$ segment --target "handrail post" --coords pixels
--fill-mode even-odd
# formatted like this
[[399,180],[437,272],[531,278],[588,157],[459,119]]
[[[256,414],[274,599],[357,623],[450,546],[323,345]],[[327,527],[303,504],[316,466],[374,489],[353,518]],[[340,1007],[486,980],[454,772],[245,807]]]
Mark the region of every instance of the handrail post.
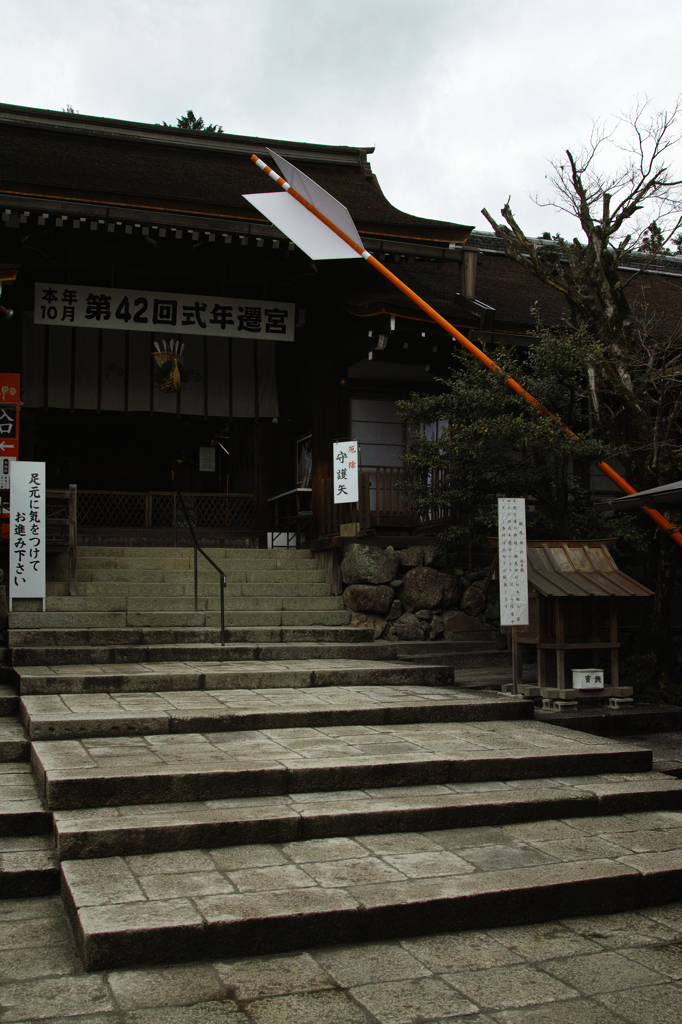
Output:
[[[174,531],[174,547],[177,548],[177,491],[175,491],[173,497],[173,509]],[[196,564],[196,552],[195,554],[195,566]],[[196,588],[195,590],[195,600],[196,598]]]
[[198,611],[198,554],[197,547],[195,544],[194,549],[194,608],[195,612]]
[[69,554],[69,592],[70,596],[76,596],[77,592],[77,485],[69,484],[68,511],[68,532]]
[[226,583],[226,575],[222,573],[220,581],[220,600],[221,622],[221,646],[225,646],[225,631],[224,598]]

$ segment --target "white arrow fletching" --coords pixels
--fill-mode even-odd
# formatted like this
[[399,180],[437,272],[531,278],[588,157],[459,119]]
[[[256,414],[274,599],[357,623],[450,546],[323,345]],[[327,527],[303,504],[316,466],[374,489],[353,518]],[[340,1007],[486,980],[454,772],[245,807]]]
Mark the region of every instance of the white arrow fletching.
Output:
[[329,220],[339,228],[360,247],[364,247],[353,220],[347,208],[313,180],[280,155],[268,149],[288,184]]
[[269,192],[243,195],[253,205],[271,222],[309,256],[313,260],[363,258],[312,213],[287,192]]

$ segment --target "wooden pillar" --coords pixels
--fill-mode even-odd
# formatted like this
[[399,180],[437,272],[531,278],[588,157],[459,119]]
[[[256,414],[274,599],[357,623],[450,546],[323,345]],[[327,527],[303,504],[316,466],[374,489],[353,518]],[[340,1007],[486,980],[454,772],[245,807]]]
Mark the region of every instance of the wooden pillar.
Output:
[[[611,596],[609,600],[609,611],[610,639],[610,643],[618,643],[618,631],[616,598]],[[611,686],[615,687],[619,686],[619,649],[616,647],[611,649]]]
[[[565,599],[556,597],[555,600],[555,631],[557,644],[563,644],[565,641]],[[556,663],[557,685],[558,689],[563,690],[566,688],[565,674],[565,651],[562,649],[557,649],[556,654]]]
[[70,596],[77,596],[77,485],[71,483],[69,487],[68,510],[68,532],[69,554],[69,592]]
[[[341,327],[333,323],[325,323],[324,332],[319,325],[314,334],[311,327],[311,341],[309,349],[311,364],[312,396],[312,495],[314,499],[319,495],[322,480],[333,477],[332,445],[335,437],[339,437],[338,412],[338,388],[337,355],[341,342]],[[314,509],[316,520],[320,523],[320,509],[319,504]],[[327,312],[326,320],[330,319]]]

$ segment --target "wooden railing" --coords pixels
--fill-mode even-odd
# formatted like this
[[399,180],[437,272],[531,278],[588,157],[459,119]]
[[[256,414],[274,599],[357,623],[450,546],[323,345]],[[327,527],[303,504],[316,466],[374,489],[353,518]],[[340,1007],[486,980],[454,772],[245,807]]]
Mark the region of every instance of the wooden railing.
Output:
[[324,478],[320,481],[319,504],[319,535],[330,536],[339,534],[341,525],[351,523],[358,523],[362,531],[370,528],[370,491],[369,474],[362,471],[359,475],[359,501],[340,504],[334,504],[334,480],[330,478]]
[[77,515],[78,511],[77,498],[77,486],[72,484],[67,490],[46,489],[46,540],[49,547],[54,548],[67,548],[69,556],[69,594],[74,597],[77,593]]
[[[175,492],[135,492],[92,490],[80,490],[79,495],[79,518],[81,527],[110,528],[182,528],[187,526]],[[198,528],[213,528],[244,529],[255,528],[255,494],[194,492],[183,494],[194,526]]]
[[[380,466],[365,466],[360,475],[359,502],[337,505],[333,501],[334,488],[332,478],[322,479],[319,497],[319,535],[333,536],[339,534],[341,524],[357,522],[362,530],[378,526],[411,528],[416,529],[444,525],[450,518],[449,509],[418,516],[413,514],[410,505],[410,486],[414,479],[414,470],[404,467]],[[440,479],[430,480],[429,485],[437,492],[440,485]]]

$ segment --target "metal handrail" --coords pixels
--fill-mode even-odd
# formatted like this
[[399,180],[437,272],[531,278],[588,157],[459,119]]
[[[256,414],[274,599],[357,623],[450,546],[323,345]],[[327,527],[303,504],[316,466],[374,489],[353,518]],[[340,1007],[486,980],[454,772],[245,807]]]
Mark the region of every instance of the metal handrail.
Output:
[[[200,552],[209,563],[220,575],[220,584],[221,646],[225,645],[225,631],[224,598],[226,583],[226,574],[205,552],[199,545],[182,493],[178,489],[177,495],[180,500],[192,538],[194,546],[194,593],[195,611],[198,611],[198,563],[197,552]],[[176,528],[177,526],[177,508],[176,510]]]

